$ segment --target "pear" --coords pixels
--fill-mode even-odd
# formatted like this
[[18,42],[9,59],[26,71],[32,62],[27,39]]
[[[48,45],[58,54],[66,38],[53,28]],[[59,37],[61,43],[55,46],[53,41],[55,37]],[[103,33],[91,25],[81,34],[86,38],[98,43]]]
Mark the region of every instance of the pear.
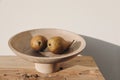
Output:
[[33,37],[30,42],[31,48],[36,51],[43,51],[47,46],[47,40],[44,36],[40,35],[37,35]]
[[[71,43],[65,40],[61,37],[59,36],[55,36],[57,37],[53,37],[48,40],[47,45],[47,46],[49,50],[50,51],[56,54],[58,54],[62,53],[66,50],[69,49],[70,45],[71,47]],[[72,43],[73,43],[73,42],[72,41]]]

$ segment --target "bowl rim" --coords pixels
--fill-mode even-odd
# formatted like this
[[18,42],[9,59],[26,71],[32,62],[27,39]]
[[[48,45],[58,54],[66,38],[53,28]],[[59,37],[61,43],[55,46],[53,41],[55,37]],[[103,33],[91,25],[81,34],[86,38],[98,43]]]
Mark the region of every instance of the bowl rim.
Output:
[[[18,33],[14,35],[9,39],[8,44],[11,50],[17,55],[21,57],[24,56],[24,57],[22,58],[27,57],[35,59],[45,59],[43,60],[50,59],[59,59],[73,56],[79,54],[82,50],[83,52],[84,47],[85,49],[86,43],[86,42],[83,37],[79,34],[74,33],[74,32],[62,29],[54,28],[38,28],[36,29],[32,29],[23,31]],[[78,49],[77,50],[75,53],[72,52],[66,55],[59,56],[49,57],[42,57],[38,56],[40,57],[28,55],[20,52],[18,51],[14,48],[12,46],[11,42],[14,37],[24,32],[36,31],[34,30],[36,30],[60,30],[71,33],[81,38],[81,46],[83,46]],[[71,53],[72,53],[72,54],[71,55]]]

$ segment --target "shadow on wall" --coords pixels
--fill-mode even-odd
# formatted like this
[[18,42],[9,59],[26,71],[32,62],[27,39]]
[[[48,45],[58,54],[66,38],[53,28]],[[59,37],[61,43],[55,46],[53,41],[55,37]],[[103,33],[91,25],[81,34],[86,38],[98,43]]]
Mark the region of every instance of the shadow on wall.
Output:
[[86,44],[87,44],[85,49],[84,50],[82,55],[87,55],[92,56],[95,60],[102,73],[106,80],[120,80],[120,46],[115,45],[111,43],[110,43],[100,40],[86,36],[82,35],[85,40],[86,40]]

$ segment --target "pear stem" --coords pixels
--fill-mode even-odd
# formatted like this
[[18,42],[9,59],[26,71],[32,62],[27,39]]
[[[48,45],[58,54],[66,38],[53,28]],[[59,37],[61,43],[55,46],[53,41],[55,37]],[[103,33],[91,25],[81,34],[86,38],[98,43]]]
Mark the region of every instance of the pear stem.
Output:
[[74,39],[69,45],[68,49],[75,41]]
[[67,51],[75,41],[74,39],[68,46],[66,50],[64,51]]

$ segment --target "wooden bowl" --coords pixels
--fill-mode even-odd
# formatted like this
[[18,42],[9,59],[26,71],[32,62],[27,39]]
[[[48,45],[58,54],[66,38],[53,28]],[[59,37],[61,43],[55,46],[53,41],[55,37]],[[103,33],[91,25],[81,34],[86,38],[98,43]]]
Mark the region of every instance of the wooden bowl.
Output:
[[[54,67],[56,63],[68,60],[76,56],[84,49],[86,44],[84,39],[79,35],[69,31],[58,29],[48,28],[44,28],[46,29],[35,29],[22,32],[15,35],[10,39],[8,43],[9,45],[9,46],[14,53],[22,58],[31,62],[35,63],[35,67],[37,70],[38,71],[44,73],[50,73],[55,71]],[[69,50],[62,54],[54,54],[46,50],[47,51],[41,52],[36,52],[32,49],[31,49],[30,45],[30,41],[33,36],[37,36],[35,35],[42,35],[46,37],[48,39],[55,36],[60,36],[66,40],[67,41],[73,42],[71,41],[75,40],[75,41],[71,46]]]

